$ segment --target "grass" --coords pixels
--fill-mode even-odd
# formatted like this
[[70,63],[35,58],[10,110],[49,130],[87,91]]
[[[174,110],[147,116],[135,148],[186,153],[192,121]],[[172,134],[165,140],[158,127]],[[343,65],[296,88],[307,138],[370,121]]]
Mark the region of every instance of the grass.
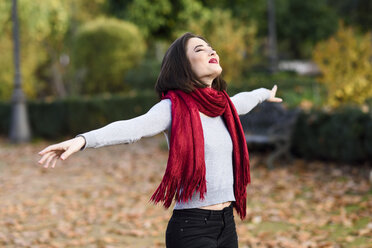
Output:
[[358,212],[359,209],[360,211],[361,207],[359,204],[351,204],[353,205],[349,205],[345,207],[346,212],[349,213]]
[[269,221],[265,221],[255,225],[254,229],[254,233],[258,233],[267,232],[275,233],[283,231],[287,231],[293,229],[294,227],[294,226],[285,222],[277,222]]
[[[330,224],[323,227],[321,229],[329,232],[330,234],[328,238],[333,241],[337,242],[343,246],[341,247],[365,247],[369,244],[370,240],[370,239],[367,238],[362,236],[356,236],[358,235],[355,230],[356,230],[360,229],[364,227],[370,222],[370,218],[366,217],[365,217],[356,221],[354,225],[350,227],[345,227],[344,225],[338,224]],[[344,242],[345,237],[349,242]]]

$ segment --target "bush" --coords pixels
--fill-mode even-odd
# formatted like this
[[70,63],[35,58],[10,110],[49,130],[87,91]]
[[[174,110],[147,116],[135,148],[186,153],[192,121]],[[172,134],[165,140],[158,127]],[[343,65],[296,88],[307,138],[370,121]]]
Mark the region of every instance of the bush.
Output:
[[353,163],[355,162],[368,161],[372,156],[372,145],[371,140],[372,134],[371,130],[372,122],[371,116],[356,108],[346,107],[348,108],[338,109],[332,113],[313,110],[308,113],[302,112],[297,122],[292,139],[292,151],[299,156],[310,159],[319,159]]
[[0,133],[8,135],[9,131],[10,122],[11,114],[11,107],[9,103],[7,102],[0,102],[0,120],[1,118],[0,127]]
[[[154,91],[145,91],[145,92],[122,95],[106,96],[104,95],[92,97],[68,98],[62,100],[58,100],[50,102],[40,101],[28,101],[28,114],[33,137],[38,138],[56,139],[65,136],[74,135],[101,127],[114,121],[132,118],[145,113],[148,110],[157,102],[157,97]],[[9,103],[2,102],[0,105],[0,117],[2,120],[0,123],[0,134],[8,136],[9,130],[11,107]]]
[[128,71],[140,62],[145,52],[145,44],[142,36],[137,27],[131,23],[114,19],[109,19],[101,18],[87,23],[81,27],[77,33],[74,48],[73,64],[77,74],[81,77],[80,87],[80,92],[89,94],[93,93],[118,92],[128,90],[128,86],[124,82],[125,75]]
[[162,63],[157,60],[153,58],[146,58],[148,59],[143,59],[139,65],[132,69],[128,72],[125,78],[126,83],[127,82],[131,89],[139,89],[137,90],[149,89],[153,90],[160,71],[161,64]]
[[372,89],[371,85],[372,77],[372,63],[371,59],[372,55],[371,34],[367,34],[359,38],[351,27],[347,28],[341,24],[339,30],[334,37],[332,37],[326,41],[319,43],[314,50],[313,59],[318,65],[323,74],[319,81],[325,85],[328,91],[328,104],[332,106],[339,106],[340,104],[353,103],[362,104],[367,99],[372,97]]

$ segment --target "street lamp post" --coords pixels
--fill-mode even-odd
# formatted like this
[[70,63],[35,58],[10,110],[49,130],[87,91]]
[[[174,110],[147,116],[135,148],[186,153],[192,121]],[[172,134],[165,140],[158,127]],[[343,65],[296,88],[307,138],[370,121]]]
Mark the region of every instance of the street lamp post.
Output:
[[10,142],[15,143],[28,142],[30,139],[30,130],[28,121],[26,105],[26,101],[21,85],[20,60],[19,30],[18,25],[17,4],[17,0],[12,0],[12,11],[13,33],[14,55],[15,84],[11,101],[12,105],[11,121],[10,126]]

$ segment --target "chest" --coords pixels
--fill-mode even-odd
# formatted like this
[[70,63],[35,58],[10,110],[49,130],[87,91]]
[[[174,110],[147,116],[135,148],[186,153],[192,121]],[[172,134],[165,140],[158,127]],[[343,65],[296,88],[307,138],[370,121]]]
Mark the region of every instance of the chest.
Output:
[[206,152],[216,153],[221,152],[232,152],[232,142],[230,134],[224,121],[221,116],[215,117],[209,117],[201,114],[201,123],[203,128],[204,144]]

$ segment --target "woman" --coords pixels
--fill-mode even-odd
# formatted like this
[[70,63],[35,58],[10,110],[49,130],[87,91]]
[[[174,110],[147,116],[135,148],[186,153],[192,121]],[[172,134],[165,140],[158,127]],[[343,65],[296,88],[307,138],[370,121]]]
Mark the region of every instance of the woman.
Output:
[[175,198],[176,203],[166,231],[166,247],[238,247],[238,242],[233,213],[233,206],[243,220],[246,213],[246,187],[250,180],[248,152],[243,131],[238,116],[247,113],[259,103],[264,101],[281,102],[282,99],[275,97],[277,86],[270,90],[262,88],[249,92],[242,92],[230,98],[225,91],[226,83],[220,76],[222,71],[218,55],[202,37],[187,33],[173,42],[165,54],[155,88],[161,98],[160,102],[155,105],[144,115],[128,120],[114,122],[104,127],[79,135],[73,139],[49,146],[39,153],[42,157],[38,163],[54,168],[58,159],[64,160],[77,151],[91,147],[95,148],[110,145],[135,142],[143,137],[152,136],[161,132],[166,133],[169,149],[169,156],[166,170],[163,179],[151,198],[155,203],[162,202],[167,209]]

